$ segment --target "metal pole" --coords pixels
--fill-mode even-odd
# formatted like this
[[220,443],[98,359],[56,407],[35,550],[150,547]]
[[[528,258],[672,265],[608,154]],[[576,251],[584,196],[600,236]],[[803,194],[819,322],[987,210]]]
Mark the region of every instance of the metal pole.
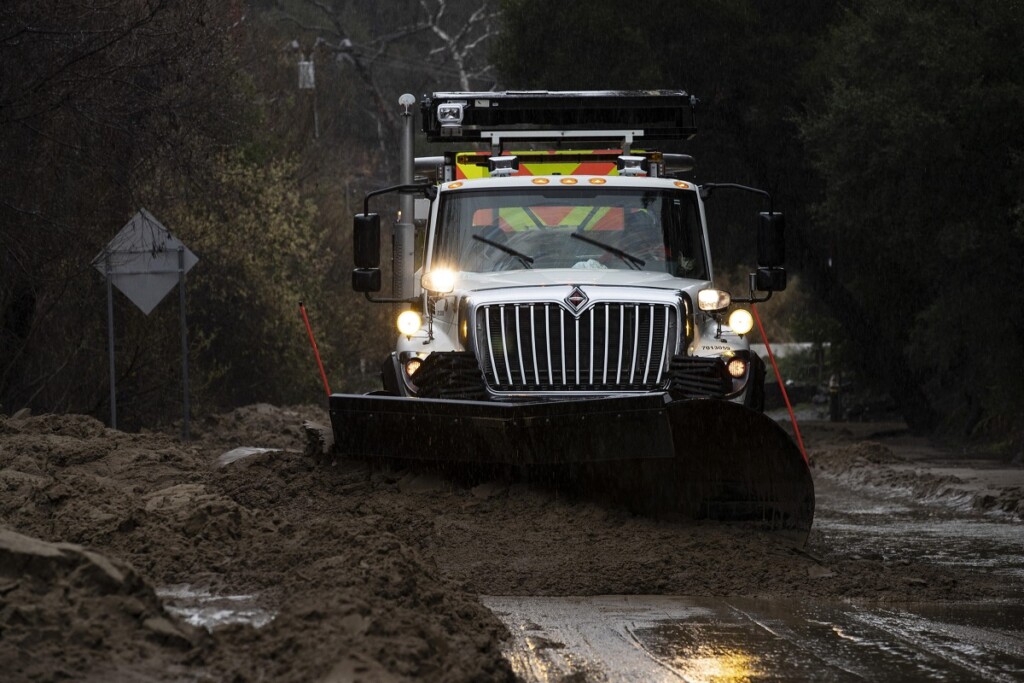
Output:
[[186,314],[185,276],[184,253],[184,247],[180,246],[178,250],[179,296],[180,319],[181,323],[182,355],[183,399],[183,440],[188,441],[190,437],[189,375],[188,368],[188,344]]
[[[402,192],[399,196],[401,219],[394,227],[393,240],[394,268],[393,281],[395,296],[399,298],[410,298],[414,292],[414,268],[415,228],[413,223],[414,195]],[[400,183],[409,184],[413,183],[414,165],[414,118],[412,108],[416,101],[412,94],[403,94],[399,100],[402,110],[402,132],[400,148]]]
[[112,285],[110,257],[109,250],[105,256],[106,283],[108,326],[109,383],[110,387],[110,425],[112,429],[117,429],[116,383],[115,360],[114,331]]
[[312,94],[313,107],[314,123],[314,135],[315,139],[319,139],[319,119],[318,115],[317,102],[316,90],[314,87]]

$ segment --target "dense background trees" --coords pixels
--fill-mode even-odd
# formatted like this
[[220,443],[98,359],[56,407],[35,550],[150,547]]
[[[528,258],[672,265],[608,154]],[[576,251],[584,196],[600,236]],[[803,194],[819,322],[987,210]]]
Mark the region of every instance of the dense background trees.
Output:
[[[1022,416],[1020,381],[1024,376],[1024,295],[1017,281],[1024,270],[1024,234],[1021,211],[1024,186],[1024,55],[1013,47],[1024,41],[1024,9],[1018,4],[987,0],[972,3],[888,2],[869,0],[844,13],[809,69],[819,86],[808,95],[809,107],[800,124],[809,159],[824,186],[816,197],[811,224],[818,235],[826,235],[836,255],[836,277],[863,307],[867,325],[888,331],[898,361],[922,388],[934,416],[970,430],[1003,427]],[[867,349],[872,336],[864,333],[862,343]]]
[[[295,309],[299,298],[308,301],[333,381],[342,388],[366,389],[390,337],[390,310],[366,305],[348,290],[350,215],[362,192],[396,177],[397,97],[440,89],[684,88],[700,97],[699,137],[682,148],[698,157],[697,181],[728,180],[769,188],[788,215],[794,292],[775,319],[799,337],[828,340],[861,380],[890,392],[913,425],[927,429],[940,424],[970,433],[1021,433],[1020,379],[1024,374],[1023,302],[1017,280],[1024,264],[1024,184],[1021,177],[1024,19],[1018,2],[750,0],[553,3],[542,0],[236,0],[232,2],[141,0],[15,2],[0,10],[0,406],[107,413],[103,281],[88,262],[139,207],[147,207],[203,259],[189,280],[196,410],[256,400],[315,400],[319,385]],[[168,300],[147,319],[117,295],[119,382],[129,424],[149,424],[178,415],[176,303]],[[739,273],[752,262],[754,197],[720,193],[708,202],[720,272]],[[316,89],[298,89],[298,61],[315,64]]]

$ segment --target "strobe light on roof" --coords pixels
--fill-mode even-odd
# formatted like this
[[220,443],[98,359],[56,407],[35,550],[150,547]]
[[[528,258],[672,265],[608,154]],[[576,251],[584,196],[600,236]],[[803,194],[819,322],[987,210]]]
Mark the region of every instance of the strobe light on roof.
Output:
[[436,114],[438,123],[440,124],[440,132],[443,137],[451,137],[461,135],[462,131],[462,124],[464,113],[464,102],[446,102],[438,105]]
[[517,156],[511,155],[509,156],[490,157],[488,160],[489,174],[493,177],[501,177],[515,175],[519,169],[519,160]]
[[648,161],[646,157],[638,156],[620,155],[617,160],[617,168],[620,175],[625,176],[643,176],[648,174]]

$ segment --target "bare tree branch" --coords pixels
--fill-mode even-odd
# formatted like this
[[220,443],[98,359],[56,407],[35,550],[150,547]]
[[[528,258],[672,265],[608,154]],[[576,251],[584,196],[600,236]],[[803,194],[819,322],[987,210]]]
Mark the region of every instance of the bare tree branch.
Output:
[[92,48],[81,54],[77,55],[58,67],[49,74],[31,86],[23,90],[20,96],[6,102],[0,102],[0,109],[6,106],[11,106],[19,101],[34,94],[62,73],[79,63],[110,48],[119,42],[130,36],[138,29],[149,22],[166,7],[166,0],[159,0],[151,9],[147,15],[120,31],[111,39]]

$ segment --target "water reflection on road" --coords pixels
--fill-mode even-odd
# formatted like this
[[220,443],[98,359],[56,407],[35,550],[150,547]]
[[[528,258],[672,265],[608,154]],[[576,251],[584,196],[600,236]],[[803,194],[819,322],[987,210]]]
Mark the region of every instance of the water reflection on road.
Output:
[[871,606],[838,603],[655,596],[604,596],[596,597],[485,597],[484,602],[507,623],[514,636],[506,651],[516,673],[527,681],[559,681],[568,676],[590,681],[651,681],[736,682],[740,681],[969,680],[1012,681],[1024,679],[1024,607],[1018,604]]

